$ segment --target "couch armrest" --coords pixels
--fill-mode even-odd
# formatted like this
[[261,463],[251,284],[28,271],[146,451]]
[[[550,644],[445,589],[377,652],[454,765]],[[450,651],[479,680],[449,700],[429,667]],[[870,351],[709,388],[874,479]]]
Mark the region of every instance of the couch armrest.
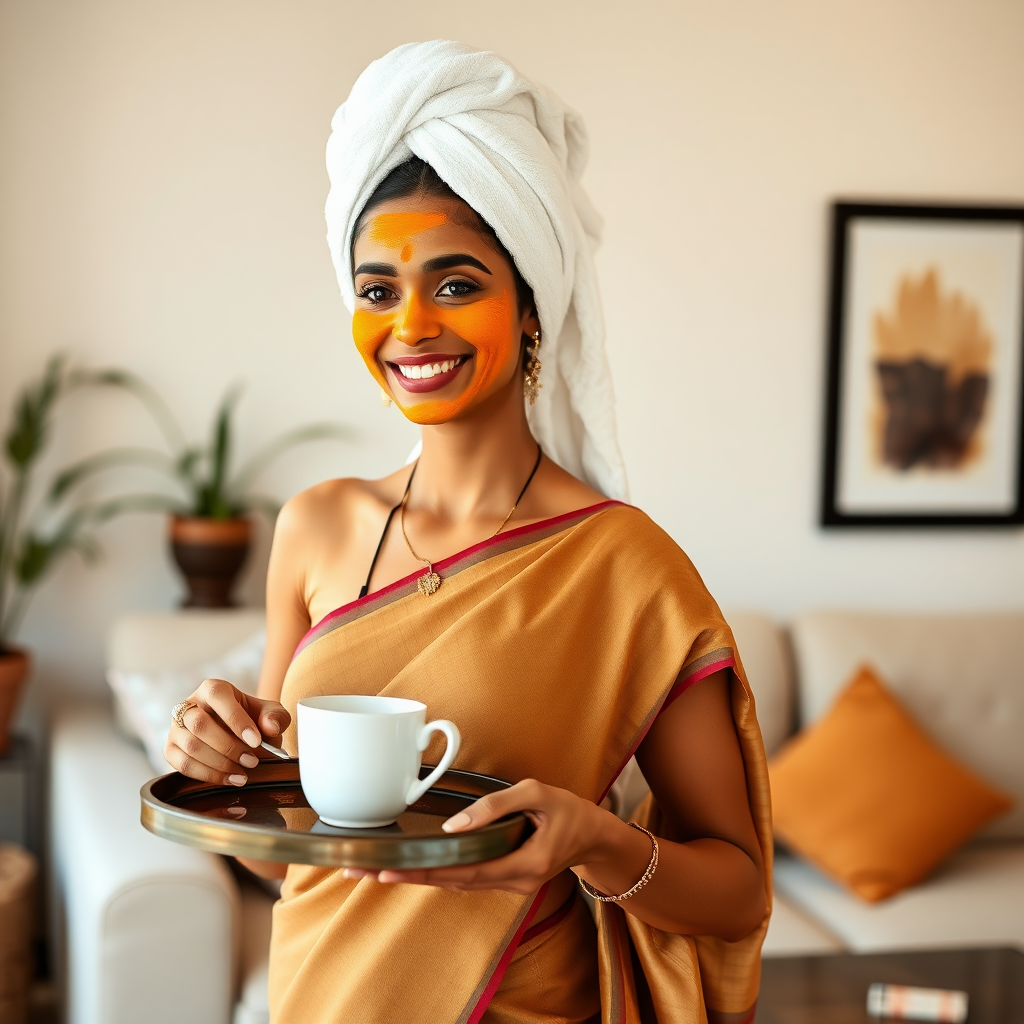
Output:
[[156,838],[141,826],[139,789],[153,774],[144,753],[117,733],[108,706],[80,705],[63,707],[52,724],[50,804],[54,878],[65,912],[68,1024],[180,1024],[228,1024],[234,991],[239,909],[238,887],[221,858]]

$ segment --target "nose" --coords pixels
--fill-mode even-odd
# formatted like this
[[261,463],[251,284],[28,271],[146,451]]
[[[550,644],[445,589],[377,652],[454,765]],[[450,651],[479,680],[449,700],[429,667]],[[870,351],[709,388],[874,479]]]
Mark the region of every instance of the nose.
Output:
[[417,291],[412,291],[403,305],[395,322],[393,332],[396,339],[409,346],[415,346],[421,341],[438,337],[442,331],[442,326],[434,314],[432,304],[424,302]]

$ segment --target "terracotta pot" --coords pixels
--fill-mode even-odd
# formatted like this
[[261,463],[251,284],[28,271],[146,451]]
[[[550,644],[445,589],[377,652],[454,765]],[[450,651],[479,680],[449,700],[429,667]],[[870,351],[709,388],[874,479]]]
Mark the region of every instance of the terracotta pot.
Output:
[[248,554],[252,530],[251,522],[247,518],[221,519],[173,516],[170,520],[169,533],[172,554],[187,583],[189,593],[182,603],[184,607],[198,607],[211,608],[232,606],[231,590]]
[[10,739],[10,727],[15,715],[20,694],[31,665],[31,657],[27,650],[16,648],[0,649],[0,757],[6,753]]

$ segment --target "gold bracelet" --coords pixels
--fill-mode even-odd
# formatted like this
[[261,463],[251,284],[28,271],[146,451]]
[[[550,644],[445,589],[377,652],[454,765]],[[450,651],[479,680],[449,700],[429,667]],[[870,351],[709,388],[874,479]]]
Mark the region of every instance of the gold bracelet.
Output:
[[620,895],[603,895],[580,876],[579,880],[581,885],[587,893],[596,900],[603,902],[620,902],[628,899],[634,895],[648,883],[653,876],[658,865],[659,853],[659,847],[657,839],[651,832],[637,824],[631,822],[627,824],[648,836],[652,843],[652,855],[646,870],[638,882],[628,890]]

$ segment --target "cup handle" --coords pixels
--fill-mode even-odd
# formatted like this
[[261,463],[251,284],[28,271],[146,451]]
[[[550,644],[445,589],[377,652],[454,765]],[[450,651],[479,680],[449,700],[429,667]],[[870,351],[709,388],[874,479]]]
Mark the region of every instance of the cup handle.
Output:
[[439,763],[427,778],[414,782],[407,792],[406,803],[410,805],[418,801],[429,788],[448,770],[458,753],[461,741],[460,733],[456,725],[448,720],[437,720],[425,724],[420,733],[418,740],[418,749],[422,752],[428,746],[432,733],[439,731],[444,733],[447,741],[445,753]]

